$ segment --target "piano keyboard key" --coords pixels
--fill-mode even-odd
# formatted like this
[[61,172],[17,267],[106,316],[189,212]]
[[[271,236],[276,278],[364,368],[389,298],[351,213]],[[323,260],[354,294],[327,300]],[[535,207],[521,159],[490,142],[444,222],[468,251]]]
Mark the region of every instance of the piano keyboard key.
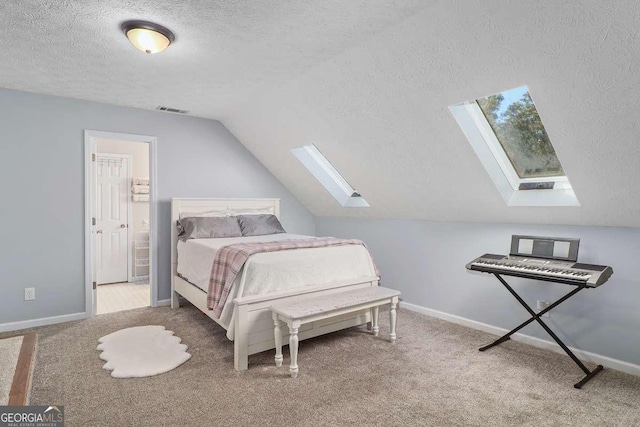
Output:
[[545,280],[561,279],[566,282],[568,281],[574,284],[585,284],[588,286],[598,286],[606,281],[612,273],[611,267],[603,266],[596,266],[581,264],[580,265],[588,268],[593,267],[593,271],[576,268],[571,266],[579,264],[568,261],[550,260],[535,258],[531,258],[511,256],[504,256],[491,255],[480,257],[468,264],[466,268],[491,273],[501,273],[509,275],[523,275],[534,279],[538,278]]

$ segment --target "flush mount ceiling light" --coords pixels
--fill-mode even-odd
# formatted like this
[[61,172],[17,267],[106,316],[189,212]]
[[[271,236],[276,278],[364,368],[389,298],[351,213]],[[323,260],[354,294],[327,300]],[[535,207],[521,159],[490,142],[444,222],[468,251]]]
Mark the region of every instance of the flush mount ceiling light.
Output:
[[138,20],[131,20],[121,24],[122,30],[133,45],[140,50],[148,54],[152,54],[160,52],[167,48],[175,39],[175,35],[167,28],[151,22]]

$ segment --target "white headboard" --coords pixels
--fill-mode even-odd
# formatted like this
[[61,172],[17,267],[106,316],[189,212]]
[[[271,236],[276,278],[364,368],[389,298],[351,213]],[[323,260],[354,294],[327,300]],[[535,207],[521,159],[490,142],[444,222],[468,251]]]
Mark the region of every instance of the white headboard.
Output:
[[172,292],[174,288],[174,278],[177,273],[177,248],[178,236],[176,223],[180,217],[181,212],[197,213],[221,209],[249,209],[272,208],[276,217],[280,218],[280,199],[215,199],[193,198],[171,198],[171,246]]

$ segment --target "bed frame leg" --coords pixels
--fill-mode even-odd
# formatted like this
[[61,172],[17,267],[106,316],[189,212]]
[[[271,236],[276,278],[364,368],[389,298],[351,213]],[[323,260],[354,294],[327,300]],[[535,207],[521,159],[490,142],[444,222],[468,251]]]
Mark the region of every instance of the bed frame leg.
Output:
[[247,352],[246,341],[242,339],[236,335],[234,342],[234,366],[236,371],[244,371],[248,369],[248,356]]
[[176,291],[172,291],[171,302],[171,307],[172,309],[176,309],[180,307],[179,295]]
[[235,323],[234,354],[234,366],[237,371],[243,371],[248,369],[248,330],[247,330],[248,314],[247,305],[235,305]]

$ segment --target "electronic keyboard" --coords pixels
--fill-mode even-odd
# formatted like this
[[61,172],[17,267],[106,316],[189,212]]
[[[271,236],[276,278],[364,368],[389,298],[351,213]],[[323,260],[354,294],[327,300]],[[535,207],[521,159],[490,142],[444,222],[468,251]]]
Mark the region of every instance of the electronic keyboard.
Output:
[[466,265],[467,269],[476,271],[514,276],[588,287],[597,287],[606,282],[613,273],[613,269],[609,266],[594,265],[562,260],[527,257],[522,256],[486,254],[477,258]]

